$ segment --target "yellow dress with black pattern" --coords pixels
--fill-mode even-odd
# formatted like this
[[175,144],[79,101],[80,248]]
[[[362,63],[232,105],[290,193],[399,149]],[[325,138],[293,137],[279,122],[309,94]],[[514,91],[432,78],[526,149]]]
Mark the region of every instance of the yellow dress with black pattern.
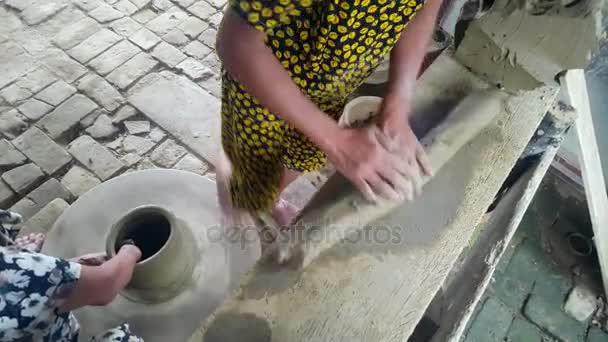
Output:
[[[340,116],[347,97],[352,92],[367,78],[390,51],[408,23],[424,5],[422,0],[230,0],[230,9],[246,20],[258,30],[266,33],[266,43],[300,89],[322,110],[336,119]],[[235,79],[223,71],[222,98],[222,146],[232,164],[233,172],[230,183],[231,200],[236,207],[256,211],[266,210],[270,208],[278,195],[281,176],[285,167],[302,172],[312,171],[324,166],[326,155],[305,137],[274,114],[270,112]]]

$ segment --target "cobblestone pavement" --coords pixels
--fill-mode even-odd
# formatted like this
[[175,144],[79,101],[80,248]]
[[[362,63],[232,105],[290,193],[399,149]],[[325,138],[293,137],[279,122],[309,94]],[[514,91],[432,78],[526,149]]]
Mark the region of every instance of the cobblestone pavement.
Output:
[[225,5],[225,0],[196,1],[190,0],[0,0],[0,206],[22,213],[28,221],[28,230],[41,230],[56,218],[66,206],[88,190],[106,180],[129,171],[153,168],[177,168],[212,177],[213,167],[219,144],[220,63],[214,49],[215,38]]

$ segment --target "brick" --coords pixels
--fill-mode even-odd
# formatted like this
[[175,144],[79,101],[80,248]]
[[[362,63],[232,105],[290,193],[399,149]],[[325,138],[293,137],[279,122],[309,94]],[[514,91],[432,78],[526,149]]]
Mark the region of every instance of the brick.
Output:
[[35,95],[35,98],[51,105],[56,106],[75,93],[76,89],[72,86],[61,80],[59,80],[43,90],[39,93]]
[[4,139],[0,139],[0,171],[4,171],[23,164],[27,161],[26,157],[14,147],[11,143]]
[[199,85],[214,96],[220,99],[222,90],[221,85],[221,81],[219,77],[220,76],[215,75],[214,77],[210,77],[205,79],[202,81],[198,82]]
[[575,342],[584,340],[586,330],[586,326],[567,315],[561,308],[561,301],[553,302],[536,294],[532,294],[526,304],[524,311],[524,315],[538,326],[540,326],[553,335],[558,337],[562,340]]
[[191,154],[187,154],[180,160],[175,164],[174,168],[177,169],[194,173],[201,175],[203,175],[207,173],[209,169],[209,164]]
[[160,128],[156,127],[154,128],[153,128],[148,136],[151,140],[157,143],[161,141],[165,138],[166,135]]
[[92,126],[100,115],[107,115],[108,113],[105,109],[101,108],[94,111],[85,117],[81,120],[80,121],[80,127],[84,129],[89,127]]
[[157,61],[152,58],[145,53],[142,52],[128,61],[108,75],[107,79],[112,83],[121,89],[127,88],[129,86],[135,81],[146,74],[158,64]]
[[122,41],[109,49],[99,56],[92,60],[89,64],[95,71],[102,75],[106,75],[130,59],[141,51],[137,46],[127,41]]
[[71,199],[71,195],[64,186],[59,183],[55,178],[51,178],[34,190],[27,195],[27,198],[34,202],[37,207],[37,211],[40,210],[49,203],[55,199],[59,198],[67,201]]
[[129,16],[137,12],[138,8],[138,7],[129,1],[127,0],[122,0],[113,5],[115,9],[117,9],[126,15]]
[[204,1],[197,1],[197,2],[192,5],[193,6],[188,7],[188,11],[201,19],[206,20],[216,13],[218,11],[206,2]]
[[124,105],[119,111],[117,111],[113,118],[113,123],[116,124],[133,117],[133,116],[137,115],[137,113],[136,109],[128,105]]
[[216,40],[217,34],[217,33],[216,29],[212,28],[208,28],[207,30],[203,31],[199,37],[198,36],[199,41],[200,41],[206,45],[211,48],[214,48]]
[[550,337],[542,332],[542,331],[535,326],[529,322],[525,320],[520,318],[516,318],[513,322],[510,328],[506,341],[512,342],[537,341],[539,342],[544,341],[551,341]]
[[205,22],[193,16],[191,16],[184,20],[178,27],[187,37],[193,39],[200,35],[200,34],[210,26]]
[[151,155],[151,160],[157,165],[169,168],[176,164],[187,152],[185,148],[177,144],[172,140],[168,140],[164,142],[153,151]]
[[224,7],[227,3],[227,0],[207,0],[211,5],[218,9],[220,9]]
[[57,80],[57,77],[45,67],[42,66],[30,72],[20,79],[16,84],[20,87],[28,90],[33,93],[36,93],[42,89],[46,87]]
[[13,191],[4,181],[0,180],[0,207],[5,208],[12,204],[12,202],[16,199],[16,195]]
[[89,136],[83,135],[68,145],[68,151],[82,164],[103,181],[104,181],[111,177],[120,171],[124,166],[109,150],[97,142]]
[[61,78],[65,81],[71,83],[86,73],[87,69],[80,64],[73,60],[66,54],[62,51],[58,50],[54,50],[49,53],[42,59],[43,63],[47,66]]
[[47,132],[51,138],[56,139],[77,125],[81,119],[82,119],[98,107],[95,103],[86,97],[80,94],[75,94],[50,113],[48,114],[37,123],[37,126],[41,128]]
[[465,342],[497,341],[502,341],[506,336],[514,316],[513,312],[506,307],[503,303],[489,296],[485,301],[478,312],[467,333],[465,340]]
[[104,145],[108,148],[112,150],[116,151],[122,147],[122,143],[123,137],[120,137],[120,136],[114,140],[113,141],[106,144]]
[[73,0],[73,3],[79,8],[86,12],[88,12],[98,7],[102,4],[102,0]]
[[177,65],[177,68],[185,74],[194,80],[201,80],[205,78],[209,78],[214,76],[213,72],[208,68],[193,58],[190,57]]
[[221,63],[215,52],[212,52],[204,58],[201,62],[206,66],[212,70],[217,74],[220,74],[220,71]]
[[173,45],[180,46],[184,45],[190,41],[186,36],[180,29],[176,28],[170,31],[162,37],[163,40]]
[[111,6],[107,4],[101,4],[100,6],[90,12],[89,11],[89,15],[96,20],[101,23],[106,23],[114,20],[119,19],[125,16],[125,14],[115,9]]
[[201,60],[208,55],[211,51],[211,49],[205,45],[198,41],[193,41],[184,47],[183,52],[187,55],[195,58],[199,60]]
[[150,122],[148,121],[125,121],[124,124],[129,134],[134,135],[138,135],[150,132]]
[[192,5],[196,0],[175,0],[175,2],[181,6],[181,7],[186,8]]
[[2,174],[2,180],[14,191],[19,194],[24,195],[34,187],[44,178],[44,174],[39,167],[32,163],[17,167]]
[[31,160],[35,163],[45,172],[50,175],[62,168],[70,162],[72,158],[64,149],[53,141],[49,137],[36,127],[32,127],[27,131],[13,141],[14,146],[18,149]]
[[86,133],[92,137],[96,139],[106,139],[111,137],[118,133],[118,128],[113,125],[112,120],[109,116],[103,114],[98,116],[93,125],[86,129]]
[[121,161],[128,167],[130,167],[136,164],[142,160],[142,157],[135,153],[129,153],[127,154],[121,158]]
[[9,209],[10,210],[18,213],[22,216],[24,220],[27,220],[38,212],[40,208],[32,201],[28,198],[22,198]]
[[167,34],[171,30],[177,27],[184,20],[189,16],[177,7],[173,7],[173,8],[153,19],[146,24],[146,27],[152,31],[160,36]]
[[120,93],[111,85],[101,77],[95,74],[88,74],[79,81],[77,87],[87,95],[95,100],[110,112],[118,108],[124,101],[124,99]]
[[169,44],[164,42],[162,42],[154,48],[151,53],[154,57],[158,59],[162,62],[171,67],[174,67],[188,57],[176,48]]
[[608,334],[597,327],[591,327],[589,330],[587,338],[587,342],[603,342],[608,341]]
[[132,42],[136,44],[140,47],[145,50],[149,50],[162,40],[155,34],[146,28],[142,28],[128,38],[132,41]]
[[63,178],[61,182],[64,187],[68,189],[73,196],[79,197],[91,189],[102,183],[101,181],[91,173],[85,169],[79,166],[73,166],[66,174]]
[[57,34],[53,40],[54,43],[62,49],[67,50],[77,45],[95,33],[99,31],[101,27],[98,22],[88,17],[86,17],[64,28]]
[[141,24],[145,24],[157,17],[157,14],[153,11],[149,9],[143,9],[132,16],[130,17],[139,23]]
[[208,19],[209,22],[217,28],[219,28],[223,18],[223,13],[216,13]]
[[156,8],[159,11],[166,11],[172,7],[173,7],[173,5],[171,1],[167,0],[152,0],[152,7]]
[[78,45],[68,51],[69,54],[75,59],[83,64],[100,54],[121,40],[120,36],[109,30],[104,28],[83,41]]
[[27,125],[24,120],[24,119],[18,112],[18,111],[13,109],[0,115],[0,133],[4,134],[7,138],[12,139],[20,134],[27,129]]
[[18,107],[19,112],[21,113],[30,120],[35,121],[37,120],[53,109],[53,107],[43,102],[36,99],[30,99]]
[[132,3],[139,9],[140,9],[146,6],[150,1],[151,0],[131,0]]
[[155,145],[155,143],[149,139],[136,136],[130,135],[123,139],[122,144],[123,150],[128,153],[133,152],[139,155],[143,155],[152,149]]
[[108,26],[115,32],[125,37],[129,37],[143,27],[138,23],[129,17],[125,17],[115,21]]
[[35,25],[40,23],[53,16],[63,9],[67,6],[67,1],[51,1],[39,0],[34,2],[21,12],[21,17],[27,24],[31,25]]
[[8,104],[15,105],[20,102],[27,99],[32,96],[32,92],[26,89],[22,88],[15,84],[13,84],[5,88],[0,91],[0,95]]
[[66,209],[69,208],[69,204],[64,200],[60,198],[56,198],[50,202],[37,213],[26,221],[19,232],[19,236],[25,236],[34,233],[41,233],[45,234],[49,233],[51,229],[57,220]]

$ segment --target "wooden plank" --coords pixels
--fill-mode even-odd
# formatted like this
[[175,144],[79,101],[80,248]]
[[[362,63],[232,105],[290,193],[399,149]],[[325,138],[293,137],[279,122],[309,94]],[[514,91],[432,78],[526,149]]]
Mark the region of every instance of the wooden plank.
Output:
[[[260,262],[250,273],[239,291],[202,324],[189,341],[239,341],[243,342],[264,341],[288,342],[293,341],[405,341],[410,335],[470,237],[473,229],[488,207],[555,97],[557,88],[543,87],[509,96],[496,120],[463,149],[427,184],[421,197],[369,225],[363,233],[344,241],[316,259],[306,269],[281,267],[274,263]],[[444,53],[427,71],[420,80],[414,105],[417,110],[437,108],[437,103],[461,98],[475,90],[483,89],[489,86]]]
[[584,71],[583,69],[568,70],[562,80],[562,84],[569,98],[571,104],[578,113],[578,118],[575,124],[577,138],[579,145],[581,171],[594,234],[594,238],[602,272],[602,278],[606,293],[608,293],[608,196],[596,137],[592,117]]

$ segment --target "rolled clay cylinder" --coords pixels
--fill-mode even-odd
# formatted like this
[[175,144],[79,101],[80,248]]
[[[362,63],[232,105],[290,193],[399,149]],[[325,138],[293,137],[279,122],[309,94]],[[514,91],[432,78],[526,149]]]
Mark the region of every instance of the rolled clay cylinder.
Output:
[[[302,231],[282,239],[272,252],[280,264],[289,261],[297,262],[299,267],[304,268],[322,253],[366,225],[382,217],[403,203],[381,199],[377,204],[368,203],[356,188],[340,174],[336,172],[303,210],[302,215],[294,227],[303,227]],[[462,100],[450,113],[445,120],[433,129],[421,140],[436,174],[464,145],[472,139],[497,116],[502,107],[503,93],[497,90],[486,90],[471,94]],[[422,180],[427,183],[431,177],[426,177]]]

